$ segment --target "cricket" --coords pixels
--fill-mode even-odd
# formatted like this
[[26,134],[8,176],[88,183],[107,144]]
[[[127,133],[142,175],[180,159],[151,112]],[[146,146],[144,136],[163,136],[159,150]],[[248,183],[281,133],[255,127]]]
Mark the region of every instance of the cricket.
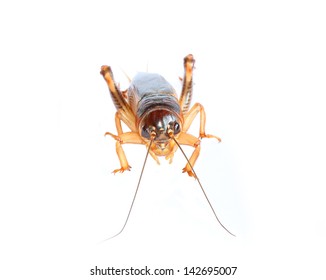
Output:
[[[218,142],[222,142],[220,138],[210,134],[206,134],[205,128],[206,120],[206,116],[204,108],[200,103],[196,103],[190,108],[193,92],[193,73],[195,62],[193,55],[189,54],[184,59],[184,75],[182,79],[182,89],[179,99],[174,88],[159,74],[143,72],[138,73],[130,82],[129,88],[125,91],[121,91],[115,80],[110,66],[105,65],[101,67],[101,74],[106,82],[113,102],[116,109],[115,118],[115,122],[117,134],[106,132],[105,135],[110,136],[116,140],[116,151],[120,164],[120,168],[113,170],[114,174],[119,172],[130,171],[131,167],[128,162],[127,158],[123,149],[123,144],[140,144],[145,145],[147,151],[142,169],[133,199],[125,222],[121,230],[110,239],[120,234],[124,229],[129,219],[130,214],[135,201],[148,156],[149,155],[159,164],[159,157],[163,157],[171,163],[175,153],[179,148],[186,160],[186,164],[182,171],[190,176],[196,179],[217,221],[230,235],[235,236],[220,221],[194,169],[195,164],[200,154],[200,149],[201,139],[206,138],[215,138]],[[188,133],[189,128],[198,114],[200,118],[199,135],[198,137]],[[192,146],[194,149],[189,159],[181,147],[183,145]],[[131,130],[124,132],[122,128],[122,122]]]

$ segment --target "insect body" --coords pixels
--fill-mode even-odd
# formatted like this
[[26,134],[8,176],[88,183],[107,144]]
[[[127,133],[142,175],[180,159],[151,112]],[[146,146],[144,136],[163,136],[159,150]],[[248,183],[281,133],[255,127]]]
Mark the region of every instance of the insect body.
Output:
[[[205,133],[205,124],[206,118],[204,109],[202,105],[197,103],[189,110],[192,97],[192,77],[195,60],[191,54],[184,58],[184,74],[182,91],[179,100],[174,89],[163,77],[157,74],[147,73],[138,73],[131,82],[130,86],[126,93],[121,92],[114,81],[113,74],[109,66],[102,66],[101,72],[108,85],[112,99],[117,110],[115,117],[116,126],[118,134],[117,136],[107,131],[106,135],[110,135],[117,141],[116,146],[116,150],[122,167],[113,171],[114,173],[119,172],[123,172],[130,169],[128,162],[121,144],[145,144],[149,150],[150,155],[159,163],[158,156],[164,156],[171,163],[178,146],[175,141],[180,145],[189,145],[195,148],[189,160],[182,172],[187,172],[189,176],[195,176],[192,168],[195,164],[200,152],[200,143],[202,138],[215,138],[221,142],[221,138]],[[194,119],[199,112],[200,120],[199,137],[195,137],[187,132]],[[121,120],[129,127],[131,131],[126,133],[122,131]],[[149,147],[151,140],[153,144]]]
[[[158,157],[163,156],[171,163],[175,152],[179,148],[187,160],[187,164],[183,169],[183,171],[196,178],[217,220],[226,231],[233,235],[219,220],[193,168],[200,152],[200,144],[202,138],[215,138],[221,142],[221,138],[205,133],[205,124],[206,118],[204,109],[202,105],[196,102],[191,109],[190,107],[192,96],[193,83],[192,78],[195,60],[191,54],[184,58],[184,74],[182,90],[180,97],[178,98],[174,89],[163,77],[157,74],[147,73],[140,73],[135,76],[126,92],[121,92],[114,80],[113,74],[109,66],[102,66],[101,73],[107,83],[114,104],[117,110],[115,117],[115,122],[117,130],[117,135],[108,132],[104,135],[111,135],[116,141],[116,150],[120,163],[121,167],[113,171],[114,173],[123,172],[130,169],[126,156],[122,147],[123,144],[144,144],[147,148],[147,152],[144,164],[130,209],[125,223],[120,232],[112,237],[119,235],[125,227],[129,218],[141,180],[148,154],[152,156],[157,163],[159,163]],[[197,137],[192,135],[187,132],[198,112],[200,116],[199,136]],[[193,146],[194,150],[189,160],[181,148],[181,145]],[[122,129],[121,121],[129,127],[130,131],[125,133]]]

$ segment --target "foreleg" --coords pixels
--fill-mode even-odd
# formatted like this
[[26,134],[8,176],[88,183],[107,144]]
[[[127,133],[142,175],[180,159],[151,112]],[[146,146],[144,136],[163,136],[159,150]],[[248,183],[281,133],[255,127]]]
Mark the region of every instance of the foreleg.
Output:
[[179,145],[186,145],[191,146],[195,148],[186,165],[183,169],[183,172],[187,172],[189,176],[196,177],[192,170],[198,157],[200,153],[200,145],[201,141],[199,139],[192,135],[187,133],[181,132],[178,137],[177,142],[178,140]]

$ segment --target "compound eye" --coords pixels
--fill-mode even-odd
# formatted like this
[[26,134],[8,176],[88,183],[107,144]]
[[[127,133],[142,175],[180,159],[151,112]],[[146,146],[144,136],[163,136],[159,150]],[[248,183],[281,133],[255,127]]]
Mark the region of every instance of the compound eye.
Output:
[[142,127],[141,136],[145,138],[150,139],[150,136],[148,127],[144,126]]
[[174,134],[176,134],[180,133],[180,126],[178,122],[175,122],[174,125]]

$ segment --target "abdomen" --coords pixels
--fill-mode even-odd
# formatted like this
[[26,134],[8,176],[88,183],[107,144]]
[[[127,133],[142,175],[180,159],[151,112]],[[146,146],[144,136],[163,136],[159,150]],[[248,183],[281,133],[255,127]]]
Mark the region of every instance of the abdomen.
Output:
[[141,72],[136,75],[132,81],[128,90],[128,101],[133,111],[137,118],[141,118],[148,110],[151,110],[156,107],[163,107],[168,108],[180,115],[180,108],[175,90],[161,75],[152,73],[145,73]]

